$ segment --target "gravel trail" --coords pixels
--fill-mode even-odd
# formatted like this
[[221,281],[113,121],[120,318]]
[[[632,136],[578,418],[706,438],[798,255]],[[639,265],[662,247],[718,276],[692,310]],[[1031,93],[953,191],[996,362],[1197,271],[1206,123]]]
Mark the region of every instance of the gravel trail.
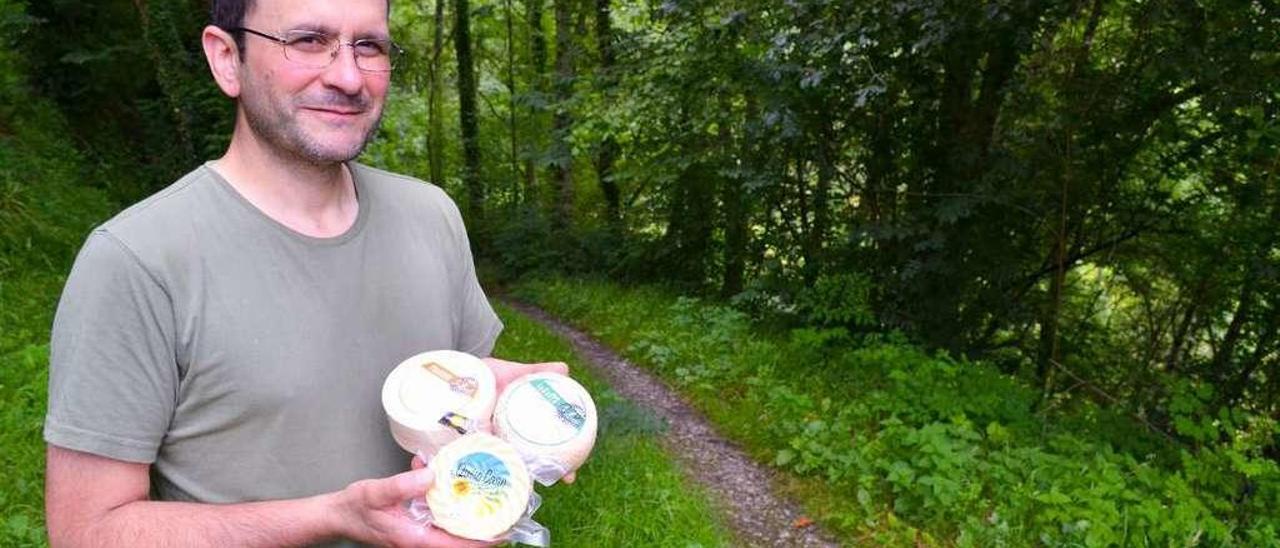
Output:
[[569,341],[580,356],[623,397],[651,410],[669,425],[663,436],[663,443],[681,462],[690,477],[700,482],[726,511],[728,526],[734,529],[740,541],[751,546],[839,546],[815,525],[795,527],[804,514],[798,505],[777,495],[772,488],[773,471],[756,463],[734,444],[720,436],[704,418],[672,390],[651,374],[629,362],[589,335],[553,317],[541,309],[526,303],[504,299],[507,304],[545,325]]

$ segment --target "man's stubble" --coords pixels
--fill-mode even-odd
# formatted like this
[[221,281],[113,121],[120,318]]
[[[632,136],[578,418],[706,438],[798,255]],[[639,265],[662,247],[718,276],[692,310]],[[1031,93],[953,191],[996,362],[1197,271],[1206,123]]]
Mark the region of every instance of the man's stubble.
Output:
[[[279,104],[289,99],[264,93],[262,85],[251,77],[243,81],[249,85],[245,87],[239,102],[250,128],[258,138],[264,141],[280,154],[306,164],[319,165],[345,162],[357,158],[379,129],[383,112],[380,105],[375,117],[359,141],[350,146],[336,150],[305,130],[297,118],[298,104]],[[365,110],[373,108],[372,100],[364,96],[349,96],[333,90],[326,90],[323,95],[306,97],[304,104],[311,106],[332,106]]]

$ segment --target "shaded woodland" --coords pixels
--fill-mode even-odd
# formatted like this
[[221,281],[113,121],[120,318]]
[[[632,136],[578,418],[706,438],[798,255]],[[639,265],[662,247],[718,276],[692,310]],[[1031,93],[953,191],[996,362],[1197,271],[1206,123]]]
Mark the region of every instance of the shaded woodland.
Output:
[[[1280,454],[1280,20],[1275,2],[1220,0],[905,0],[835,1],[432,0],[393,3],[393,36],[409,53],[400,67],[379,135],[362,160],[441,184],[463,207],[478,255],[501,279],[551,273],[659,283],[725,302],[769,325],[812,327],[841,337],[897,333],[929,350],[986,363],[1035,387],[1040,396],[1027,413],[1088,402],[1121,410],[1142,429],[1191,455],[1221,450],[1273,471]],[[78,184],[100,189],[121,205],[161,188],[200,162],[222,154],[234,107],[212,84],[197,39],[206,19],[204,2],[177,0],[0,2],[1,144],[11,146],[16,124],[45,123],[77,152]],[[6,170],[0,197],[4,242],[15,250],[30,227],[17,220],[41,183]],[[1243,464],[1228,481],[1242,498],[1256,490]]]

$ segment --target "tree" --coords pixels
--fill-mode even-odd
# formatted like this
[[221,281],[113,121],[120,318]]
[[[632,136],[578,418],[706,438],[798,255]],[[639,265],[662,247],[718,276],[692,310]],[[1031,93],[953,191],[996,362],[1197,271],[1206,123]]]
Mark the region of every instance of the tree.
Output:
[[[621,149],[612,133],[607,133],[599,144],[596,153],[595,164],[599,183],[606,204],[606,218],[616,229],[621,217],[620,195],[618,185],[613,176],[613,168]],[[595,8],[595,23],[597,43],[599,54],[599,74],[598,79],[601,83],[599,92],[609,101],[612,96],[612,91],[616,85],[612,74],[615,69],[614,41],[611,17],[611,0],[596,0]]]
[[573,155],[569,141],[573,122],[569,102],[573,92],[574,78],[574,52],[575,48],[572,21],[572,0],[553,0],[555,16],[555,56],[555,80],[553,85],[555,105],[553,117],[551,156],[551,169],[557,188],[553,219],[558,227],[565,230],[571,225],[574,206]]
[[477,91],[471,47],[469,0],[454,0],[455,16],[454,35],[458,69],[457,82],[459,101],[459,114],[464,165],[463,170],[463,180],[468,196],[467,208],[472,226],[484,226],[485,200],[485,187],[481,175],[481,152],[477,117],[476,100]]
[[429,130],[427,136],[428,157],[430,180],[436,184],[444,184],[444,162],[443,145],[444,141],[443,118],[443,97],[444,93],[442,56],[445,27],[445,8],[446,0],[436,0],[432,28],[432,45],[428,67],[429,74],[428,95],[428,122]]

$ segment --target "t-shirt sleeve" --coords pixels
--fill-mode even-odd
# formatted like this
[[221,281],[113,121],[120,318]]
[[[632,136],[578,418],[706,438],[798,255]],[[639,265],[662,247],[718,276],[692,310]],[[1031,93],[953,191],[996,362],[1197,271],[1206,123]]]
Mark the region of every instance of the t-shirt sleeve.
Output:
[[461,268],[455,270],[460,273],[454,283],[458,297],[459,308],[457,315],[458,327],[455,331],[455,349],[485,358],[490,355],[504,326],[493,309],[478,280],[469,241],[463,221],[455,205],[450,200],[450,223],[455,234],[456,248],[456,262]]
[[91,234],[77,257],[59,303],[52,330],[47,412],[43,436],[48,444],[131,462],[152,463],[170,423],[177,400],[179,377],[175,354],[173,308],[167,292],[124,244],[102,229]]

